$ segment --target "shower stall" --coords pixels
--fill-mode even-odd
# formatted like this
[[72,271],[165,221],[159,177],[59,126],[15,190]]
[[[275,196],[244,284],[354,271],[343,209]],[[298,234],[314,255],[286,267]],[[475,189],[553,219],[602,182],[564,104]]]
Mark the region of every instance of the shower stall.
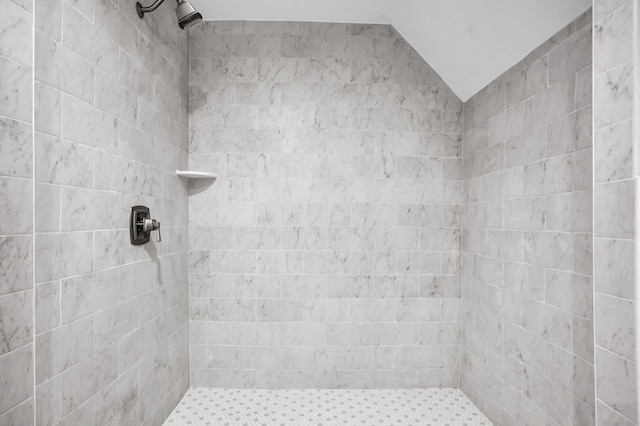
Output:
[[598,1],[472,97],[462,100],[393,25],[274,21],[216,21],[183,0],[136,5],[135,0],[0,0],[0,271],[0,425],[365,424],[412,424],[601,426],[638,424],[636,383],[635,232],[636,135],[634,118],[637,1]]

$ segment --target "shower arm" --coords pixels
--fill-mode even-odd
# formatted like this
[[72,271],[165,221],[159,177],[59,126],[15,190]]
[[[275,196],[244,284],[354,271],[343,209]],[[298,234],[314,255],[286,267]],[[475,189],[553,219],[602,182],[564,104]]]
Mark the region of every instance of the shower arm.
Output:
[[153,4],[147,7],[144,6],[139,2],[136,3],[136,9],[137,13],[140,18],[143,18],[144,14],[147,13],[155,11],[164,1],[165,0],[156,0]]

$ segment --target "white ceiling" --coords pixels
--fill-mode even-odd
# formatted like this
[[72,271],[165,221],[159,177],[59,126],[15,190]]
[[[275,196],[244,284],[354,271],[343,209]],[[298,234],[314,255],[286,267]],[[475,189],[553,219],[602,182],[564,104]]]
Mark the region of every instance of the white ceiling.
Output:
[[592,0],[314,0],[190,0],[206,20],[252,20],[372,23],[391,24],[403,35],[464,102],[591,6]]

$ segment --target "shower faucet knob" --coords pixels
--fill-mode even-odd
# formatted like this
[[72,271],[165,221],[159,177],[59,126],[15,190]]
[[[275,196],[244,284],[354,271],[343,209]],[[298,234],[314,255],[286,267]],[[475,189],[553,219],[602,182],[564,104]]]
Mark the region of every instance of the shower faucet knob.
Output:
[[132,245],[143,245],[150,241],[150,233],[153,231],[158,231],[158,237],[157,242],[161,242],[161,236],[160,229],[161,225],[159,221],[151,219],[151,215],[148,207],[144,206],[133,206],[131,209],[130,224],[130,237]]
[[161,242],[161,235],[160,231],[161,223],[158,221],[154,219],[145,218],[143,221],[143,231],[149,233],[152,231],[158,231],[158,237],[157,242]]

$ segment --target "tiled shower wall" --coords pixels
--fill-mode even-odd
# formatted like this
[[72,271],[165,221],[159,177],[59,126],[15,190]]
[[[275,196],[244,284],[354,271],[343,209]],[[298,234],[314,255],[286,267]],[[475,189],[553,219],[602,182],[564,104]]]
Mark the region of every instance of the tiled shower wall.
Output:
[[190,168],[220,173],[220,179],[191,187],[189,199],[190,253],[190,333],[193,386],[288,387],[355,387],[457,386],[459,375],[461,206],[462,202],[461,133],[461,102],[406,42],[389,26],[301,23],[205,22],[190,31]]
[[633,160],[634,156],[633,139],[633,50],[639,48],[633,39],[634,7],[634,1],[608,1],[596,0],[594,4],[594,178],[594,279],[595,295],[594,304],[597,414],[599,425],[629,425],[638,423],[636,392],[635,333],[635,314],[634,259],[638,257],[634,249],[634,205],[635,197]]
[[[188,36],[179,29],[172,8],[165,4],[142,21],[136,16],[134,0],[37,0],[35,14],[35,170],[36,396],[36,424],[45,425],[160,424],[188,387],[187,264],[187,189],[175,174],[175,169],[186,166],[188,143]],[[161,221],[162,242],[133,247],[129,241],[128,218],[131,205],[149,205],[153,217]]]
[[464,168],[463,329],[462,388],[497,425],[564,425],[585,426],[594,424],[592,240],[592,202],[591,15],[589,10],[464,104]]
[[32,69],[33,50],[32,35],[33,22],[31,1],[11,0],[0,1],[0,99],[0,358],[0,424],[32,424],[34,400],[33,377],[34,342],[33,307],[33,198]]

